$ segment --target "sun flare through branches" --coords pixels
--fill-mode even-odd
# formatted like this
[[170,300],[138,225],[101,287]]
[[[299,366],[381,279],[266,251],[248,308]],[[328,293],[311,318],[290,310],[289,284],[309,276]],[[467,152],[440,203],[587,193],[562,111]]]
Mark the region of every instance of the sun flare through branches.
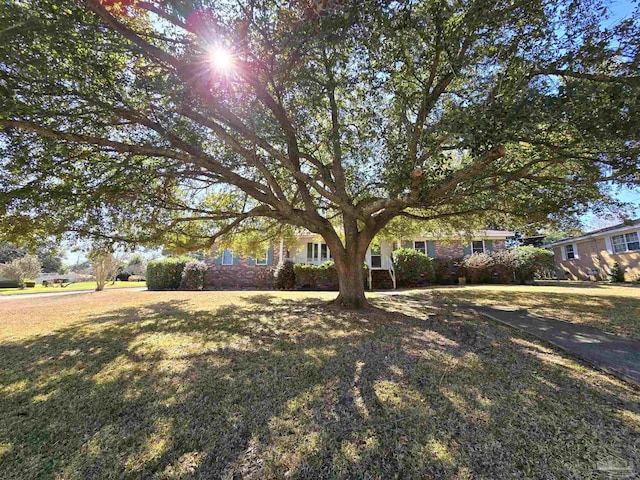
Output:
[[229,74],[234,68],[234,58],[231,52],[225,47],[218,45],[213,45],[208,48],[207,58],[210,64],[217,72],[224,74]]

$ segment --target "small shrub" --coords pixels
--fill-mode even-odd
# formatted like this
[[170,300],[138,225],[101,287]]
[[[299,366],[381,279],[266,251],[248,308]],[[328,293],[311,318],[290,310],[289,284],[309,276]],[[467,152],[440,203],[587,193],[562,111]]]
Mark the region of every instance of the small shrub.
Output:
[[176,290],[180,288],[182,277],[182,273],[187,262],[191,261],[191,259],[182,257],[172,257],[170,258],[161,259],[150,261],[147,265],[147,272],[146,276],[147,282],[147,288],[150,290]]
[[34,288],[36,286],[36,282],[34,281],[25,281],[24,284],[25,287],[28,288]]
[[617,260],[610,269],[610,271],[608,275],[608,279],[610,283],[620,283],[625,281],[625,274],[624,269],[618,264]]
[[274,272],[274,283],[276,289],[285,290],[290,290],[294,288],[296,284],[296,273],[294,267],[294,262],[287,260],[277,265]]
[[528,246],[523,246],[514,248],[510,250],[514,256],[515,272],[516,277],[520,284],[523,284],[534,279],[536,275],[542,275],[548,271],[554,271],[555,265],[553,252],[543,248]]
[[180,288],[183,290],[200,290],[204,289],[206,274],[208,267],[204,262],[198,261],[190,261],[185,263],[181,276],[181,281]]
[[492,279],[494,264],[493,258],[489,255],[484,253],[476,253],[466,256],[463,260],[463,270],[466,278],[469,283],[489,283]]
[[132,275],[128,277],[128,282],[136,282],[145,281],[145,277],[144,276],[136,275]]
[[433,280],[434,272],[431,260],[428,256],[423,253],[413,249],[407,248],[401,248],[393,252],[392,255],[398,286],[415,286],[425,284]]
[[507,250],[495,252],[491,255],[493,260],[493,270],[499,283],[506,284],[513,282],[515,272],[517,268],[515,257],[513,250]]

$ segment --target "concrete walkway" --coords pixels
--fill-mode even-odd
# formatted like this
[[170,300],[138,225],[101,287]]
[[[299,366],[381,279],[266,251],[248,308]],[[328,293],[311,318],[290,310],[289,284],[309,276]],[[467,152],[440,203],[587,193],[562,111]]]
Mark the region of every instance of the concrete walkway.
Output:
[[513,327],[533,335],[552,344],[569,353],[593,365],[640,387],[640,341],[603,332],[595,328],[559,320],[531,315],[524,310],[520,310],[509,307],[490,307],[471,305],[468,307],[480,314],[499,322]]

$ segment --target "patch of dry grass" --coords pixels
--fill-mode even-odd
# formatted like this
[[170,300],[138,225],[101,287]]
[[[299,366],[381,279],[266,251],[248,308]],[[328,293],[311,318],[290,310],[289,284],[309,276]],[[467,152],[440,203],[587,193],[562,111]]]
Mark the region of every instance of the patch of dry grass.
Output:
[[493,306],[511,305],[526,309],[535,314],[592,326],[608,332],[625,335],[640,339],[640,286],[632,286],[586,283],[581,286],[575,283],[548,285],[519,286],[513,285],[476,285],[461,287],[437,287],[433,289],[438,298],[453,302],[462,302]]
[[372,297],[377,308],[360,313],[338,311],[322,304],[335,293],[163,292],[113,292],[25,302],[17,300],[0,304],[1,331],[0,365],[0,478],[17,478],[393,478],[598,478],[597,463],[614,457],[640,465],[637,441],[640,430],[639,394],[618,381],[561,356],[550,349],[467,312],[435,308],[428,293]]

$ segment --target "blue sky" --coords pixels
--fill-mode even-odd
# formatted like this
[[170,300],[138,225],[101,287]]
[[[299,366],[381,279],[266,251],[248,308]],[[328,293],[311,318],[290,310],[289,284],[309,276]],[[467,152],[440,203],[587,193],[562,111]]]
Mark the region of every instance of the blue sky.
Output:
[[633,13],[634,5],[636,2],[628,0],[616,0],[612,2],[610,7],[611,13],[611,17],[608,22],[610,22],[618,20],[630,15]]

